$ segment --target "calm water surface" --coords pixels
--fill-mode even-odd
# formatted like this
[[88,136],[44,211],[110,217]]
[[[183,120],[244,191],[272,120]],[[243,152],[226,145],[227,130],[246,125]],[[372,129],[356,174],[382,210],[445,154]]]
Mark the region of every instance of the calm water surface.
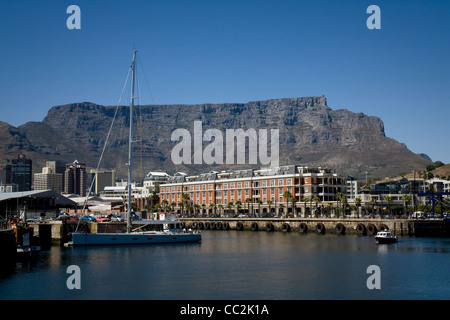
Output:
[[[273,232],[203,231],[203,243],[195,244],[74,248],[53,247],[41,253],[39,261],[18,265],[14,274],[0,276],[0,299],[112,299],[227,300],[234,299],[238,300],[345,299],[450,299],[450,239],[434,238],[400,238],[399,243],[388,245],[376,245],[372,237],[323,235]],[[78,265],[81,271],[81,290],[69,290],[65,284],[69,276],[66,269],[71,265]],[[366,269],[371,265],[378,265],[381,271],[381,289],[368,290],[366,283],[369,276]]]

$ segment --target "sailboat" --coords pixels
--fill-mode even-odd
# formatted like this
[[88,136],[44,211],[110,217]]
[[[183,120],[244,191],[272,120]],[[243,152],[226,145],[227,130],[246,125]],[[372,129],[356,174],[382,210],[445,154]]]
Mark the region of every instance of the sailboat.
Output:
[[[198,242],[202,241],[202,236],[200,232],[182,229],[182,222],[173,217],[158,219],[150,219],[140,220],[140,225],[137,229],[132,229],[131,194],[132,166],[132,137],[134,98],[136,56],[137,50],[134,50],[131,68],[132,73],[131,92],[129,138],[128,161],[128,191],[127,226],[126,232],[122,233],[98,233],[76,232],[72,233],[72,246],[78,246],[101,245],[122,245],[145,244],[177,243]],[[144,231],[146,228],[151,230]]]

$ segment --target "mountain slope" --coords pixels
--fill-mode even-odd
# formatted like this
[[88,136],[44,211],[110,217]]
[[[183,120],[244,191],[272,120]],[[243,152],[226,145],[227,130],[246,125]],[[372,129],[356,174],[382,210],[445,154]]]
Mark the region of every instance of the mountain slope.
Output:
[[[194,173],[231,168],[258,168],[262,165],[209,165],[203,164],[175,165],[171,158],[171,151],[178,142],[171,141],[172,132],[182,127],[194,135],[194,121],[202,121],[203,132],[208,129],[217,129],[221,131],[225,142],[226,129],[279,129],[280,164],[318,165],[336,168],[339,173],[363,176],[366,172],[383,177],[422,168],[431,162],[411,152],[405,145],[385,136],[383,122],[379,118],[349,111],[344,109],[334,110],[327,106],[326,98],[322,96],[297,98],[279,99],[241,103],[183,105],[154,105],[138,107],[135,112],[140,115],[140,121],[136,125],[136,133],[140,140],[134,144],[135,156],[134,165],[139,173],[137,179],[150,170],[164,170],[172,173],[179,171]],[[34,152],[47,159],[62,159],[68,161],[77,160],[95,168],[116,108],[88,103],[75,103],[67,105],[52,107],[41,123],[31,122],[10,131],[9,138],[13,139],[15,148],[6,149],[9,153],[22,143],[25,150]],[[102,168],[117,168],[121,172],[126,170],[127,137],[128,123],[128,106],[119,107],[116,121],[104,159]],[[210,143],[205,141],[204,146]],[[3,143],[2,148],[7,148]]]

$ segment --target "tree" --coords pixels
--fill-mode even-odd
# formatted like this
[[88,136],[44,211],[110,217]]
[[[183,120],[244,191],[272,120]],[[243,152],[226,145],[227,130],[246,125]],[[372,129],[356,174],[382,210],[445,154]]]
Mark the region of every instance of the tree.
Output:
[[302,200],[302,201],[304,204],[304,218],[306,218],[306,205],[309,200],[307,197],[303,197]]
[[267,204],[269,205],[269,215],[272,215],[271,204],[274,202],[271,200],[267,200]]
[[233,206],[233,202],[229,202],[227,203],[227,207],[230,211]]
[[239,200],[238,199],[235,203],[237,207],[237,213],[239,214],[241,208],[242,202]]
[[291,192],[289,191],[285,191],[283,194],[283,196],[286,200],[287,204],[286,207],[289,208],[289,201],[291,200],[292,196]]
[[216,211],[216,205],[214,203],[210,203],[209,206],[211,210],[212,208],[215,215],[217,214]]
[[246,198],[245,201],[246,204],[247,202],[247,210],[249,213],[250,216],[250,203],[252,203],[252,199],[250,198]]
[[318,204],[321,203],[321,199],[320,198],[316,196],[316,197],[313,198],[312,201],[315,202],[315,208],[316,214],[317,216],[317,212]]
[[328,213],[328,214],[331,218],[331,211],[334,207],[332,203],[330,202],[328,202],[326,206]]
[[200,205],[199,204],[195,204],[193,205],[194,209],[194,215],[195,217],[199,216],[196,214],[198,214],[198,210],[200,207]]
[[407,215],[407,207],[412,198],[411,197],[410,195],[404,195],[403,194],[402,199],[404,203],[404,215]]
[[283,214],[283,210],[284,206],[281,202],[279,205],[279,209],[280,209],[282,214]]
[[167,211],[168,201],[165,199],[161,201],[161,204],[163,208],[164,212],[165,212]]
[[184,215],[185,213],[185,206],[189,204],[190,199],[188,194],[183,194],[182,197],[181,206],[182,204],[182,211]]
[[259,199],[257,200],[258,206],[258,216],[261,217],[262,215],[261,216],[261,211],[260,207],[263,202],[263,201]]
[[386,203],[387,201],[388,209],[388,214],[391,214],[391,205],[393,201],[393,198],[391,196],[387,196],[386,198],[385,196]]
[[377,204],[377,199],[375,198],[371,198],[370,203],[371,201],[372,207],[372,217],[374,216],[375,208],[376,202]]

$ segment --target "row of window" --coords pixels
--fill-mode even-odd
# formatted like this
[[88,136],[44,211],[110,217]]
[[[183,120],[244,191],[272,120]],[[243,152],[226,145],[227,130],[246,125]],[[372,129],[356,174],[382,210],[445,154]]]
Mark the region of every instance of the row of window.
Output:
[[[273,179],[269,180],[256,181],[252,182],[252,187],[255,188],[269,187],[282,186],[290,186],[298,184],[294,179]],[[216,190],[235,189],[249,188],[251,182],[248,181],[244,182],[216,183]],[[214,184],[201,184],[197,185],[183,186],[183,192],[201,191],[214,190]],[[340,182],[335,179],[319,178],[312,177],[314,178],[304,178],[304,184],[309,184],[326,183],[335,185]],[[181,186],[167,186],[161,185],[161,193],[172,192],[181,192]]]

